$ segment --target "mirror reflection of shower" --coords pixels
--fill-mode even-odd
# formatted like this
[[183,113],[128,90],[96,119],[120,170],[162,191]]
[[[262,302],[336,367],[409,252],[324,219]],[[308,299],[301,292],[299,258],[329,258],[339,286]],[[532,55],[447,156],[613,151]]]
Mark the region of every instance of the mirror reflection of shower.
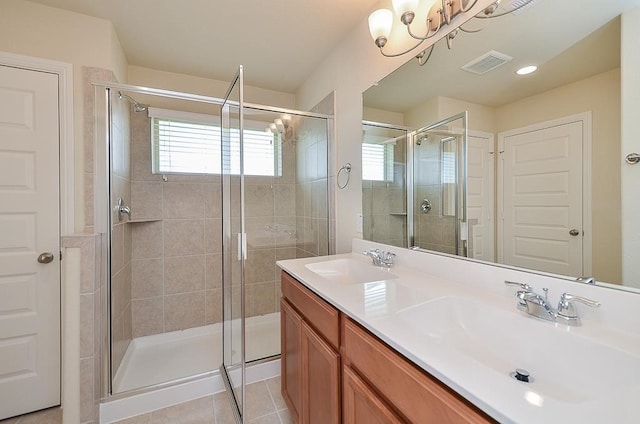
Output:
[[363,126],[362,160],[363,164],[363,237],[368,240],[404,247],[410,247],[466,256],[470,254],[473,244],[468,239],[466,196],[467,187],[466,164],[467,141],[466,116],[465,112],[413,131],[403,127],[364,121]]
[[369,240],[400,247],[406,247],[408,242],[407,235],[407,183],[408,171],[407,164],[408,130],[404,128],[370,122],[364,122],[363,127],[362,154],[363,213],[362,217],[363,237]]
[[[412,160],[413,175],[411,188],[413,201],[410,246],[440,252],[467,256],[468,252],[465,203],[466,199],[466,114],[463,113],[424,127],[415,131]],[[425,213],[425,201],[429,203],[429,213]]]
[[[105,334],[109,334],[110,367],[104,378],[111,383],[104,395],[154,388],[189,379],[217,374],[222,358],[222,222],[220,164],[220,121],[217,104],[201,101],[201,96],[156,93],[116,84],[113,89],[107,84],[96,86],[96,109],[109,102],[104,116],[99,116],[96,128],[108,128],[109,150],[104,166],[108,168],[110,222],[107,277],[110,303],[104,314]],[[245,328],[247,362],[260,361],[280,355],[279,278],[276,260],[328,254],[328,116],[266,106],[262,108],[246,108],[244,139],[245,199],[248,258],[245,269]],[[284,113],[291,115],[291,128],[295,128],[295,142],[264,130]],[[116,207],[120,197],[131,212],[118,222]]]

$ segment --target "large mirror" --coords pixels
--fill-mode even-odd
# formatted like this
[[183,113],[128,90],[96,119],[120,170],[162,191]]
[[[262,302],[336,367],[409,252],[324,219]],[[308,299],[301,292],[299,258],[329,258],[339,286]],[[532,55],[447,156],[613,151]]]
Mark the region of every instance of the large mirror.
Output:
[[[621,158],[621,14],[640,6],[640,0],[563,0],[535,0],[515,13],[493,19],[471,19],[455,37],[451,51],[443,41],[437,44],[428,63],[422,67],[413,59],[363,93],[363,118],[369,127],[375,122],[410,133],[460,113],[467,112],[469,137],[481,137],[487,147],[476,151],[469,147],[467,188],[468,216],[469,242],[475,244],[482,256],[464,255],[496,263],[576,278],[588,275],[613,287],[640,288],[640,281],[623,281],[622,260],[621,167],[625,165]],[[415,134],[407,139],[407,168],[412,169],[410,152],[422,138]],[[363,177],[363,214],[367,216],[368,189],[376,186]],[[393,236],[392,229],[376,229],[391,239],[406,240],[410,246],[411,234]],[[538,71],[520,77],[515,71],[527,65],[538,65]],[[413,199],[409,214],[420,213],[421,204]],[[478,224],[482,237],[473,237],[473,226]],[[403,231],[410,227],[406,222],[394,225]],[[413,178],[409,175],[406,192],[410,193]],[[365,238],[375,240],[374,233],[365,231]],[[503,1],[501,7],[508,7],[514,1]],[[639,74],[640,70],[623,69],[628,73]]]

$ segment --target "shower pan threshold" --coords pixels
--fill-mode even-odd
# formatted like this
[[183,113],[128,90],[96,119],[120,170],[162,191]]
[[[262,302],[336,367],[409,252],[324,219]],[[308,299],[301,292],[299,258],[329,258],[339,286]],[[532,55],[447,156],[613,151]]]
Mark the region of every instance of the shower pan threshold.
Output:
[[[217,370],[222,362],[222,324],[218,323],[199,327],[135,338],[130,343],[113,380],[113,393],[120,393],[176,380]],[[276,313],[246,318],[246,356],[248,362],[280,354],[280,314]]]

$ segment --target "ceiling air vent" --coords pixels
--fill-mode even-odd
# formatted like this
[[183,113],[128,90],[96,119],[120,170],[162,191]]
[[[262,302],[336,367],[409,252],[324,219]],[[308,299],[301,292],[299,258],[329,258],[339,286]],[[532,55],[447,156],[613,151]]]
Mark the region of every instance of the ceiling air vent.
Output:
[[493,70],[513,59],[509,56],[492,50],[487,53],[473,60],[461,67],[461,69],[475,74],[481,75]]
[[518,15],[522,13],[535,4],[539,2],[539,0],[534,0],[527,2],[527,0],[508,0],[504,3],[500,7],[506,11],[512,11],[511,13],[514,15]]

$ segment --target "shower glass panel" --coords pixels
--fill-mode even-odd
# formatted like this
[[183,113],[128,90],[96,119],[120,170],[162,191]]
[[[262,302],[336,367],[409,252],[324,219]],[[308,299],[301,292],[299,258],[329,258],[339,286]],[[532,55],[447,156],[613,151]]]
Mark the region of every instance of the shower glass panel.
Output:
[[229,89],[221,107],[222,219],[223,226],[222,230],[223,308],[223,359],[221,371],[237,422],[243,422],[245,407],[245,300],[244,267],[247,256],[244,214],[244,144],[243,89],[243,69],[241,65],[237,74]]
[[386,244],[402,247],[408,247],[407,216],[407,165],[408,129],[397,128],[382,124],[364,122],[363,127],[362,155],[363,215],[363,235],[365,239]]
[[466,213],[466,156],[467,134],[467,119],[466,112],[420,129],[415,132],[413,150],[413,237],[412,246],[417,246],[423,249],[466,256],[468,251]]
[[[104,340],[103,396],[137,393],[202,378],[221,379],[219,369],[223,361],[223,318],[227,323],[226,364],[239,366],[244,334],[245,363],[270,359],[280,354],[279,317],[280,275],[276,260],[329,254],[328,179],[327,162],[331,119],[322,113],[293,111],[253,104],[243,109],[243,180],[246,191],[244,207],[245,219],[241,220],[240,197],[239,111],[237,102],[229,102],[225,124],[231,159],[224,176],[226,209],[223,222],[222,192],[220,99],[123,84],[95,83],[95,131],[97,138],[96,184],[106,189],[95,194],[103,204],[95,218],[109,243],[102,266],[108,286],[101,312]],[[246,261],[237,261],[237,233],[246,233]],[[224,285],[228,297],[223,296],[223,225],[227,252]],[[245,331],[241,331],[241,317],[245,317]],[[117,216],[121,197],[123,212]]]

